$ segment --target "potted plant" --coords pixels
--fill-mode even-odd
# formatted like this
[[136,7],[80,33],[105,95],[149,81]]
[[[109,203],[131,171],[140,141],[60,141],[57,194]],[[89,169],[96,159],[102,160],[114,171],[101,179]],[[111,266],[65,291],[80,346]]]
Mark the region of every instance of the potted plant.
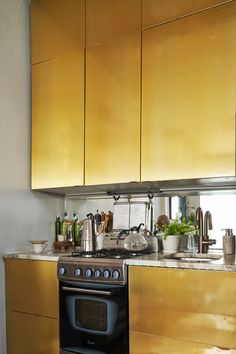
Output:
[[163,234],[163,244],[164,252],[167,253],[172,253],[177,252],[179,244],[180,236],[182,235],[186,235],[195,232],[195,227],[192,223],[191,221],[187,221],[184,217],[182,220],[178,219],[171,220],[169,224],[163,224],[162,228]]

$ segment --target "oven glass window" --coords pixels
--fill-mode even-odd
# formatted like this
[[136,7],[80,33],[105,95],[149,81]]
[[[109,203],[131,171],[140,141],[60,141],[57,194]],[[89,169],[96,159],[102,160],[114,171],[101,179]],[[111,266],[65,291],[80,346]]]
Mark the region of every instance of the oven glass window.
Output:
[[88,329],[100,331],[106,331],[107,329],[107,304],[104,302],[93,300],[81,299],[77,299],[75,303],[75,321],[77,326]]

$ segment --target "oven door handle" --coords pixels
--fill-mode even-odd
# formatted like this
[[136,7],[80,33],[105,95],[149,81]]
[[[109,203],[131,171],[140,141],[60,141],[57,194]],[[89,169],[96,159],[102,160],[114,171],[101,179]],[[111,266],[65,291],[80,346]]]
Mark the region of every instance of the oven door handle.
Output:
[[76,292],[88,294],[98,295],[102,295],[109,296],[113,295],[114,291],[97,290],[92,289],[76,288],[64,286],[63,285],[62,290],[63,290],[71,292]]

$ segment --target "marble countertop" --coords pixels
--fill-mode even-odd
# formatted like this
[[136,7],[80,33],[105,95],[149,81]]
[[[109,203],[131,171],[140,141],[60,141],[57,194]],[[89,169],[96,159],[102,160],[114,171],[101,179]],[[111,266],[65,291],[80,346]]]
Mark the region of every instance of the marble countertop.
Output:
[[[210,270],[221,271],[225,271],[236,272],[236,255],[225,255],[221,252],[211,252],[209,253],[221,255],[221,259],[204,261],[196,258],[188,260],[169,258],[172,255],[165,255],[162,253],[156,253],[148,254],[133,258],[128,259],[124,262],[130,266],[146,266],[153,267],[172,268],[189,269]],[[37,255],[31,251],[24,251],[6,252],[3,256],[3,258],[12,258],[23,259],[40,260],[53,261],[57,262],[60,256],[66,256],[71,254],[71,250],[60,252],[53,250],[48,250]],[[182,253],[186,258],[190,254]]]
[[[221,271],[225,271],[236,272],[236,255],[223,255],[223,253],[213,253],[218,254],[222,257],[219,259],[209,260],[205,261],[195,258],[188,260],[170,258],[169,259],[170,255],[167,256],[162,253],[153,253],[129,259],[126,260],[126,264],[130,266],[140,266],[159,267],[168,268],[191,269],[208,270]],[[190,254],[182,254],[186,257]]]
[[37,254],[32,251],[23,251],[7,252],[3,254],[3,258],[12,258],[23,259],[40,260],[53,261],[57,262],[60,256],[66,256],[72,253],[70,252],[72,251],[60,251],[60,252],[53,250],[46,250],[46,251],[39,254]]

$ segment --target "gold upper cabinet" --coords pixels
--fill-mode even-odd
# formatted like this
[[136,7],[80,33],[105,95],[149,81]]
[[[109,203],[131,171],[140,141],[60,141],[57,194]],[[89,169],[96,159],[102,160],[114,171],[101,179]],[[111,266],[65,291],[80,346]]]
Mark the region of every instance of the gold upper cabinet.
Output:
[[107,42],[111,42],[116,39],[129,34],[133,34],[140,30],[141,22],[141,0],[86,0],[86,47],[103,44]]
[[236,1],[171,22],[143,31],[143,65],[142,72],[143,76],[142,91],[142,160],[141,164],[142,180],[164,180],[188,178],[227,176],[235,175],[235,94],[236,72]]
[[177,18],[217,5],[221,4],[229,0],[193,0],[195,1],[187,0],[142,0],[142,28],[146,28],[154,26],[161,23],[176,19]]
[[83,185],[84,175],[83,169],[84,163],[84,80],[85,24],[85,0],[32,0],[32,59],[33,63],[32,68],[32,183],[32,189]]
[[84,24],[85,18],[84,14],[85,8],[85,0],[31,0],[31,26],[32,64],[50,59],[65,53],[70,53],[75,51],[79,48],[84,47]]
[[62,56],[62,57],[38,64],[32,66],[32,176],[32,189],[40,188],[61,187],[77,185],[83,184],[84,146],[84,51],[82,50],[75,54]]
[[86,110],[85,143],[85,185],[135,181],[140,181],[140,72],[141,64],[140,60],[141,36],[140,26],[141,20],[141,1],[128,0],[89,0],[87,2],[86,15],[87,19],[86,24],[87,41],[86,60]]

